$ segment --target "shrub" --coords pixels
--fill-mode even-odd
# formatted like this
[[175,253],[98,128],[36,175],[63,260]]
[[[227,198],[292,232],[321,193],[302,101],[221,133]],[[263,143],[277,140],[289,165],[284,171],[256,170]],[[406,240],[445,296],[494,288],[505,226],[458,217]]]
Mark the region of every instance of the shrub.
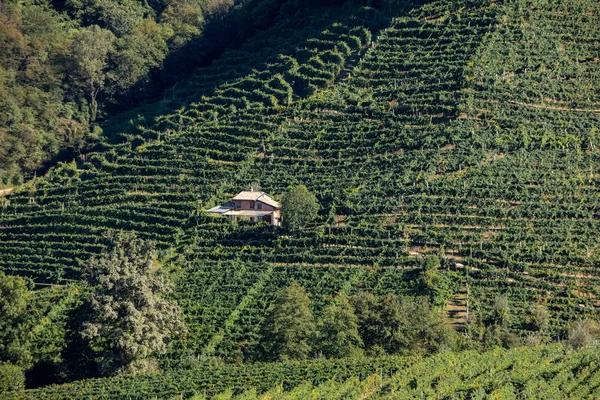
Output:
[[574,323],[571,327],[568,332],[568,341],[569,345],[575,349],[579,349],[589,347],[593,343],[594,339],[594,335],[598,333],[599,328],[597,323],[593,321],[589,320],[579,320]]
[[25,385],[25,377],[24,373],[21,368],[15,365],[7,363],[2,363],[0,366],[0,393],[11,391],[20,390],[24,389]]

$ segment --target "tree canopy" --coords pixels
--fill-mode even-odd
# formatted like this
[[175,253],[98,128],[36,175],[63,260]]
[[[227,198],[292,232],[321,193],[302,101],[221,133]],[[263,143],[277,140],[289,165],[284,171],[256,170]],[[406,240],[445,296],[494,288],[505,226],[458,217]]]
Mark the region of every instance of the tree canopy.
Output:
[[28,285],[24,278],[16,276],[8,276],[0,271],[0,314],[2,317],[0,320],[0,361],[8,362],[26,369],[32,365],[32,357],[28,344],[27,346],[28,337],[27,326],[29,318],[27,309],[31,296]]
[[266,359],[283,360],[304,359],[308,357],[311,351],[310,340],[314,333],[316,327],[310,307],[311,302],[304,288],[295,281],[289,286],[284,288],[279,291],[263,327],[262,342]]
[[314,194],[309,191],[306,186],[302,185],[293,187],[283,196],[282,205],[282,214],[283,224],[287,229],[294,230],[304,227],[308,223],[314,220],[316,217],[320,206],[317,199]]
[[168,343],[176,336],[185,332],[181,309],[175,302],[166,298],[171,291],[170,283],[165,276],[160,273],[155,251],[151,243],[137,239],[133,234],[120,232],[108,236],[108,248],[98,257],[91,259],[87,267],[88,281],[92,288],[87,301],[89,309],[89,318],[83,322],[81,333],[83,337],[89,339],[92,346],[97,352],[100,371],[107,376],[120,372],[134,372],[155,369],[151,357],[156,354],[165,353]]
[[[164,90],[192,73],[198,65],[207,65],[227,47],[240,43],[255,30],[273,20],[283,2],[276,0],[252,0],[238,5],[228,0],[201,0],[197,1],[173,0],[141,2],[137,0],[69,0],[56,2],[41,0],[34,2],[7,1],[0,4],[0,187],[19,185],[36,172],[62,161],[70,161],[102,134],[101,124],[109,118],[148,101],[161,99]],[[142,119],[154,119],[143,114]],[[189,46],[193,51],[183,51]]]
[[390,354],[407,354],[412,352],[424,354],[431,354],[443,348],[453,347],[454,334],[448,325],[442,311],[431,308],[428,299],[400,298],[390,295],[379,297],[367,292],[360,292],[352,297],[351,301],[355,308],[358,319],[358,328],[366,350],[374,354],[378,354],[384,352]]
[[325,307],[319,320],[317,328],[318,336],[318,341],[321,352],[327,357],[336,358],[358,356],[362,354],[362,340],[359,334],[358,327],[358,320],[354,309],[347,296],[342,293],[335,298],[332,303]]

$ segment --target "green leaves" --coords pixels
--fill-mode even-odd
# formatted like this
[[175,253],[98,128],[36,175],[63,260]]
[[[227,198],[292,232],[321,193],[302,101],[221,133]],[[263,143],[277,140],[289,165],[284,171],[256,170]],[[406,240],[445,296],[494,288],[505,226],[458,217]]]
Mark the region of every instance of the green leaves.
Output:
[[0,271],[0,315],[2,315],[0,322],[0,362],[8,362],[24,368],[28,368],[32,365],[33,359],[28,343],[28,329],[31,325],[31,318],[28,312],[27,308],[32,296],[26,281],[22,278],[17,276],[8,276]]
[[346,297],[343,293],[339,295],[327,306],[323,310],[317,326],[317,336],[316,338],[319,350],[326,357],[331,358],[354,357],[361,355],[363,342],[359,334],[359,321],[354,309],[347,296]]
[[87,299],[88,315],[82,326],[81,335],[89,341],[98,354],[99,367],[103,374],[110,375],[120,372],[135,372],[156,369],[156,365],[150,357],[156,354],[165,353],[169,342],[176,336],[186,332],[179,305],[165,298],[171,291],[168,281],[157,269],[157,258],[152,244],[140,240],[131,234],[120,232],[107,236],[108,247],[100,256],[90,260],[87,271],[88,282],[93,288]]
[[268,316],[264,323],[264,328],[261,341],[264,352],[265,359],[280,360],[300,360],[308,358],[311,351],[310,341],[315,329],[315,323],[310,308],[310,300],[304,288],[296,282],[292,282],[291,286],[281,289],[269,312]]
[[22,369],[15,365],[7,363],[0,362],[0,394],[12,391],[16,391],[21,390],[25,388],[25,375]]
[[310,222],[314,220],[320,207],[316,198],[304,185],[299,185],[292,188],[284,195],[281,203],[282,207],[282,212],[283,226],[292,231],[303,227]]

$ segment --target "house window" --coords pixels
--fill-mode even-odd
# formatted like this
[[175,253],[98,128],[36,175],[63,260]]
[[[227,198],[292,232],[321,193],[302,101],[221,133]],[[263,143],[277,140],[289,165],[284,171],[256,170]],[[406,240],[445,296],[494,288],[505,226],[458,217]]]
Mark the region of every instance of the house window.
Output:
[[257,203],[257,209],[262,210],[262,203],[258,202],[260,203]]
[[240,201],[236,201],[235,204],[235,208],[239,209],[240,207],[241,209],[241,203]]
[[252,201],[250,203],[250,208],[253,209],[255,208],[255,203],[256,202]]

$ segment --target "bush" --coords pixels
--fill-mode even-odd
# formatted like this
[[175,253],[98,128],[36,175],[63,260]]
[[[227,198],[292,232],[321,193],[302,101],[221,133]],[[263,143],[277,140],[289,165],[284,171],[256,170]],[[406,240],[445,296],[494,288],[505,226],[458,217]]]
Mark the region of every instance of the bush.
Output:
[[495,325],[506,328],[510,322],[510,306],[507,297],[503,295],[496,297],[492,309],[491,322]]
[[542,305],[535,305],[531,310],[531,323],[534,328],[539,331],[544,331],[548,326],[550,315],[548,308]]
[[0,366],[0,393],[2,393],[10,391],[21,390],[25,388],[25,377],[24,373],[21,368],[15,365],[7,363],[2,363]]
[[569,345],[575,349],[579,349],[589,347],[593,343],[594,339],[594,335],[598,333],[599,329],[598,325],[596,322],[589,320],[579,320],[574,323],[571,327],[568,332],[568,341]]

